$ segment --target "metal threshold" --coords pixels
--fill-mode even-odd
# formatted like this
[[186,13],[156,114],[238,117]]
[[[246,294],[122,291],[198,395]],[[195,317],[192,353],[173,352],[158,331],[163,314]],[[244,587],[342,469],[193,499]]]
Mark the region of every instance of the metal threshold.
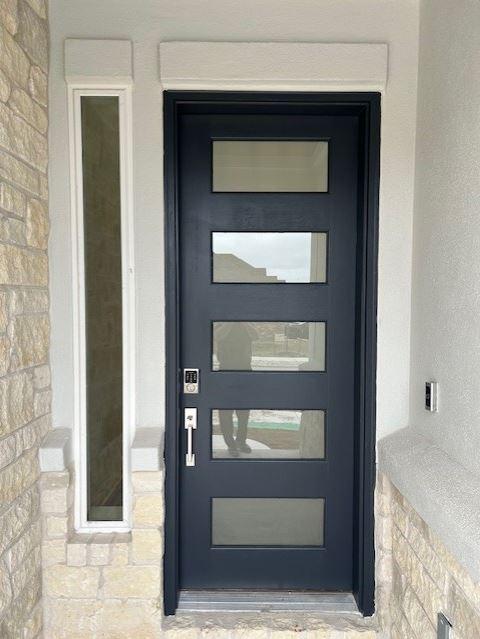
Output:
[[180,592],[177,612],[267,612],[288,611],[311,612],[327,614],[360,614],[352,593],[301,592],[295,591],[260,591],[216,590],[182,590]]

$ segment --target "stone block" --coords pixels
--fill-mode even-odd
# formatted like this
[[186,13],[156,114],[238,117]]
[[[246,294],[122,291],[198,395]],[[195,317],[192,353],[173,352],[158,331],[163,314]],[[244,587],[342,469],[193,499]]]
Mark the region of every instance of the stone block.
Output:
[[43,615],[43,610],[42,605],[38,604],[31,613],[24,625],[23,631],[23,635],[22,639],[35,639],[39,638],[42,629]]
[[49,228],[48,221],[48,215],[46,207],[40,200],[33,199],[28,202],[27,208],[26,227],[27,243],[31,246],[41,249],[47,249]]
[[28,82],[28,87],[32,98],[42,105],[47,107],[48,95],[48,88],[47,75],[37,66],[33,65],[30,70]]
[[1,437],[23,426],[32,420],[34,416],[33,409],[33,381],[30,373],[22,372],[15,375],[0,379],[0,437]]
[[25,286],[46,286],[48,283],[48,264],[46,255],[38,252],[34,252],[22,247],[0,244],[0,285]]
[[47,138],[0,101],[0,120],[3,125],[0,131],[0,145],[10,152],[16,155],[41,171],[45,173],[47,166]]
[[0,101],[7,102],[8,98],[9,98],[10,94],[11,87],[8,78],[4,72],[0,68]]
[[41,314],[39,315],[28,315],[15,317],[9,327],[9,335],[12,347],[11,362],[11,370],[16,370],[43,364],[48,360],[50,326],[48,314]]
[[46,514],[55,514],[65,516],[68,509],[68,481],[63,481],[59,478],[56,482],[52,481],[47,485],[42,485],[41,496],[41,504],[42,512]]
[[44,540],[42,544],[42,563],[44,567],[56,564],[65,563],[66,559],[66,543],[64,539],[54,539],[50,540]]
[[36,548],[38,551],[38,568],[40,563],[41,528],[40,520],[37,520],[28,527],[23,534],[9,549],[6,553],[6,559],[9,570],[12,573],[16,571],[26,559]]
[[152,562],[159,563],[161,560],[163,551],[162,538],[158,529],[150,529],[146,530],[134,529],[132,532],[132,561],[139,564]]
[[5,438],[1,441],[0,450],[0,470],[7,466],[15,460],[18,456],[17,451],[17,440],[16,433],[10,436]]
[[132,484],[134,493],[147,493],[151,492],[162,493],[164,488],[164,475],[162,471],[157,471],[153,472],[132,472]]
[[88,547],[86,543],[67,543],[67,566],[85,566],[87,563],[87,547]]
[[5,291],[0,291],[0,331],[1,333],[5,332],[8,326],[9,319],[8,308],[8,293]]
[[28,3],[36,12],[42,19],[46,19],[47,15],[46,0],[27,0]]
[[50,375],[50,368],[48,365],[44,365],[35,368],[33,372],[34,378],[33,377],[35,389],[43,389],[49,387],[51,382]]
[[103,566],[109,564],[110,556],[110,546],[108,542],[104,543],[95,542],[88,545],[88,561],[89,565]]
[[13,35],[16,33],[18,25],[18,21],[17,0],[3,0],[0,4],[0,24],[3,24],[6,29]]
[[33,487],[21,495],[18,500],[0,513],[0,554],[11,544],[15,541],[26,527],[39,516],[39,497],[37,485]]
[[51,410],[52,393],[49,389],[41,392],[36,392],[34,398],[34,407],[35,417],[40,417],[49,414]]
[[[26,189],[35,195],[39,194],[40,185],[39,184],[39,175],[37,171],[11,155],[0,149],[0,177]],[[0,52],[0,62],[1,60],[1,50]]]
[[17,42],[23,47],[33,61],[40,66],[43,70],[47,71],[48,67],[48,37],[47,24],[32,7],[23,0],[18,0],[18,29],[16,37]]
[[[10,291],[10,297],[9,310],[11,315],[15,315],[33,313],[47,313],[49,309],[49,298],[47,289],[14,289]],[[49,371],[48,373],[48,383],[44,386],[49,386],[50,382]]]
[[103,591],[103,596],[107,598],[128,598],[151,599],[158,597],[160,593],[160,571],[159,567],[149,566],[108,566],[103,569],[104,582]]
[[7,504],[12,503],[38,479],[39,475],[39,467],[36,450],[31,450],[26,452],[14,462],[4,469],[0,475],[0,495],[2,495],[2,503]]
[[22,87],[26,87],[28,81],[30,66],[30,61],[20,46],[0,23],[0,68],[6,73],[8,77]]
[[67,516],[61,516],[49,515],[45,517],[45,533],[48,538],[65,538],[68,533],[69,527],[68,528],[69,521]]
[[100,572],[98,568],[90,566],[82,567],[73,567],[59,564],[50,566],[44,569],[44,585],[46,595],[52,597],[69,597],[77,599],[90,598],[96,598],[98,591],[100,579]]
[[14,597],[18,598],[27,585],[33,582],[40,573],[41,569],[41,551],[40,546],[36,546],[11,575],[12,588]]
[[133,514],[134,518],[134,526],[139,528],[154,527],[160,527],[163,523],[163,496],[160,494],[153,493],[151,494],[146,494],[135,497],[135,502]]
[[23,118],[42,134],[46,133],[48,125],[48,121],[46,113],[42,107],[32,99],[28,93],[22,89],[14,87],[11,92],[8,104],[12,110]]
[[114,543],[111,548],[110,565],[115,566],[123,566],[129,564],[129,544],[125,543]]
[[24,194],[7,183],[2,182],[0,185],[0,207],[6,211],[14,214],[23,218],[26,213],[26,198]]

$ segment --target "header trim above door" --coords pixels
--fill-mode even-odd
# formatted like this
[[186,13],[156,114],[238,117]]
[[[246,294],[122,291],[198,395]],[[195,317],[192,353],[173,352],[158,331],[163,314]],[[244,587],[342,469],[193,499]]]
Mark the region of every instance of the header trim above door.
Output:
[[387,83],[388,67],[388,45],[384,43],[326,43],[282,42],[184,42],[160,42],[159,49],[159,77],[164,89],[255,90],[301,90],[310,91],[335,90],[384,91]]

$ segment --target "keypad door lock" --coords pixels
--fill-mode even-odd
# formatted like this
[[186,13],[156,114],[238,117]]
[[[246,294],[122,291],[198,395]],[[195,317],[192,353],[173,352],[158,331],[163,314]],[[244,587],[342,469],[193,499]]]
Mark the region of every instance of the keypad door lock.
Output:
[[183,371],[183,390],[184,394],[198,394],[199,390],[199,368],[185,368]]

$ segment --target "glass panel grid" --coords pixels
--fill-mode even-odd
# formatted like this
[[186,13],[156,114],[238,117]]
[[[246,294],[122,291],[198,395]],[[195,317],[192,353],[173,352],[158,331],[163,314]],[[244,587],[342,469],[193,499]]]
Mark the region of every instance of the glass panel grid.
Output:
[[212,439],[212,459],[219,459],[325,459],[325,412],[321,410],[225,409],[213,409],[211,417]]
[[323,193],[328,191],[328,142],[315,140],[217,140],[213,142],[212,183],[214,192],[319,192]]
[[325,283],[327,279],[327,233],[323,232],[308,233],[296,232],[213,232],[212,237],[213,269],[213,283],[267,283],[271,284],[292,283]]
[[326,333],[326,322],[282,322],[214,321],[213,326],[213,339],[212,370],[217,371],[281,371],[285,372],[304,371],[325,371]]
[[324,546],[324,512],[325,500],[321,498],[221,498],[214,497],[212,501],[212,545],[217,546],[288,546],[292,547],[313,546]]

